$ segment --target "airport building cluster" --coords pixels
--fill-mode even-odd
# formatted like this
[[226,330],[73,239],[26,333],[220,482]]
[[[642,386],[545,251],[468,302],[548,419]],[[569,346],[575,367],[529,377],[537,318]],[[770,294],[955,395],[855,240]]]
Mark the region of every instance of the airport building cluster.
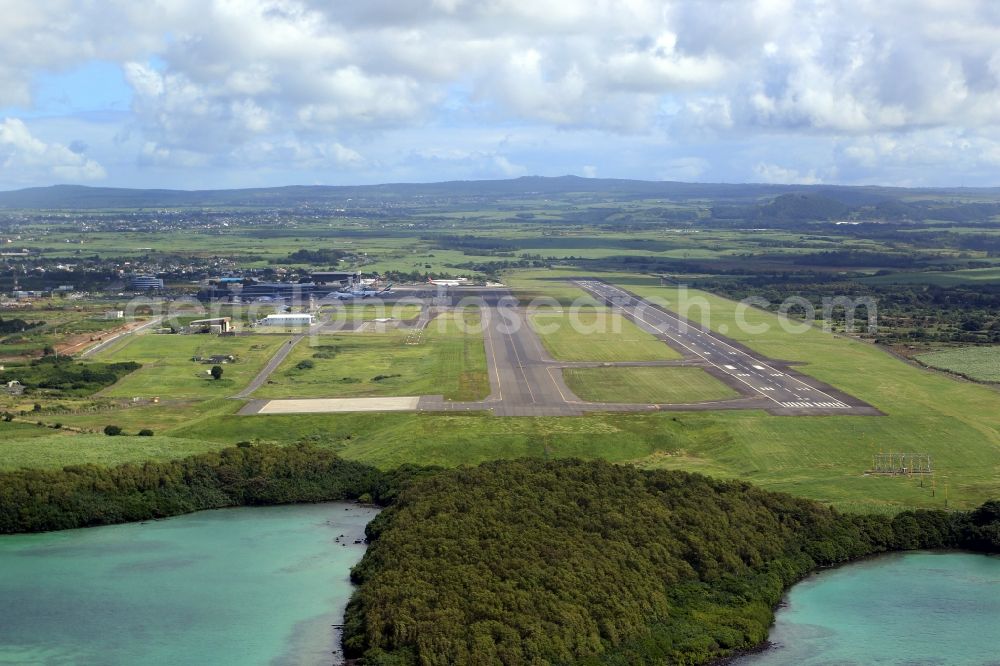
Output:
[[321,297],[347,286],[360,282],[360,272],[312,272],[308,278],[298,282],[262,282],[253,278],[235,277],[227,277],[211,280],[198,294],[198,299],[204,301],[249,302],[260,300],[283,300],[300,301],[307,300],[311,297]]
[[260,326],[297,327],[311,326],[314,322],[314,318],[312,314],[304,313],[284,313],[280,314],[270,314],[258,322]]

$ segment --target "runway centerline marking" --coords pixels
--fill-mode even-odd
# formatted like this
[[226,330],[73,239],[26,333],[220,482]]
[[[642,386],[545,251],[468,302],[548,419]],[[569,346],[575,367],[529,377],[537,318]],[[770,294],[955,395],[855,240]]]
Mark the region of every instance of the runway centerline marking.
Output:
[[487,338],[489,343],[491,356],[493,363],[493,372],[496,378],[497,386],[497,394],[499,401],[503,400],[501,377],[499,371],[499,366],[497,362],[491,324],[492,317],[488,308],[484,308],[486,324]]

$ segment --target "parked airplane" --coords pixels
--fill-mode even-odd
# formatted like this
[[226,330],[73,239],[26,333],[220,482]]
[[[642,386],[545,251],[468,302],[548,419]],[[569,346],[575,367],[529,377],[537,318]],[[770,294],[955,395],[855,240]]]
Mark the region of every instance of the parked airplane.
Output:
[[468,282],[468,278],[446,279],[438,279],[428,278],[429,283],[436,286],[460,286]]

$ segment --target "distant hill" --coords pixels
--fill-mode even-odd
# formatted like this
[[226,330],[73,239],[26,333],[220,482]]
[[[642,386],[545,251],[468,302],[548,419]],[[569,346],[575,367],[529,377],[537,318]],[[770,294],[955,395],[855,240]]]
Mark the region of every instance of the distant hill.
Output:
[[787,195],[804,193],[849,206],[917,196],[932,197],[978,197],[1000,201],[1000,188],[978,189],[933,189],[911,190],[902,188],[749,184],[722,184],[612,179],[590,179],[573,176],[551,177],[530,176],[515,179],[345,186],[299,186],[222,190],[185,190],[113,188],[61,185],[0,192],[0,209],[65,209],[227,207],[287,207],[336,204],[352,200],[402,200],[418,198],[470,198],[498,199],[536,195],[550,196],[575,194],[608,195],[620,198],[659,198],[678,200],[698,199],[750,203]]

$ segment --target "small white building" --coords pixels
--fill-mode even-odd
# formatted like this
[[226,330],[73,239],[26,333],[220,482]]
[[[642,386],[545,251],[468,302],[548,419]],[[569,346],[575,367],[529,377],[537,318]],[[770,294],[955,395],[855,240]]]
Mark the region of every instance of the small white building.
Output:
[[302,313],[286,313],[284,314],[271,314],[260,320],[259,324],[263,326],[297,327],[310,326],[314,323],[314,318],[312,314]]

